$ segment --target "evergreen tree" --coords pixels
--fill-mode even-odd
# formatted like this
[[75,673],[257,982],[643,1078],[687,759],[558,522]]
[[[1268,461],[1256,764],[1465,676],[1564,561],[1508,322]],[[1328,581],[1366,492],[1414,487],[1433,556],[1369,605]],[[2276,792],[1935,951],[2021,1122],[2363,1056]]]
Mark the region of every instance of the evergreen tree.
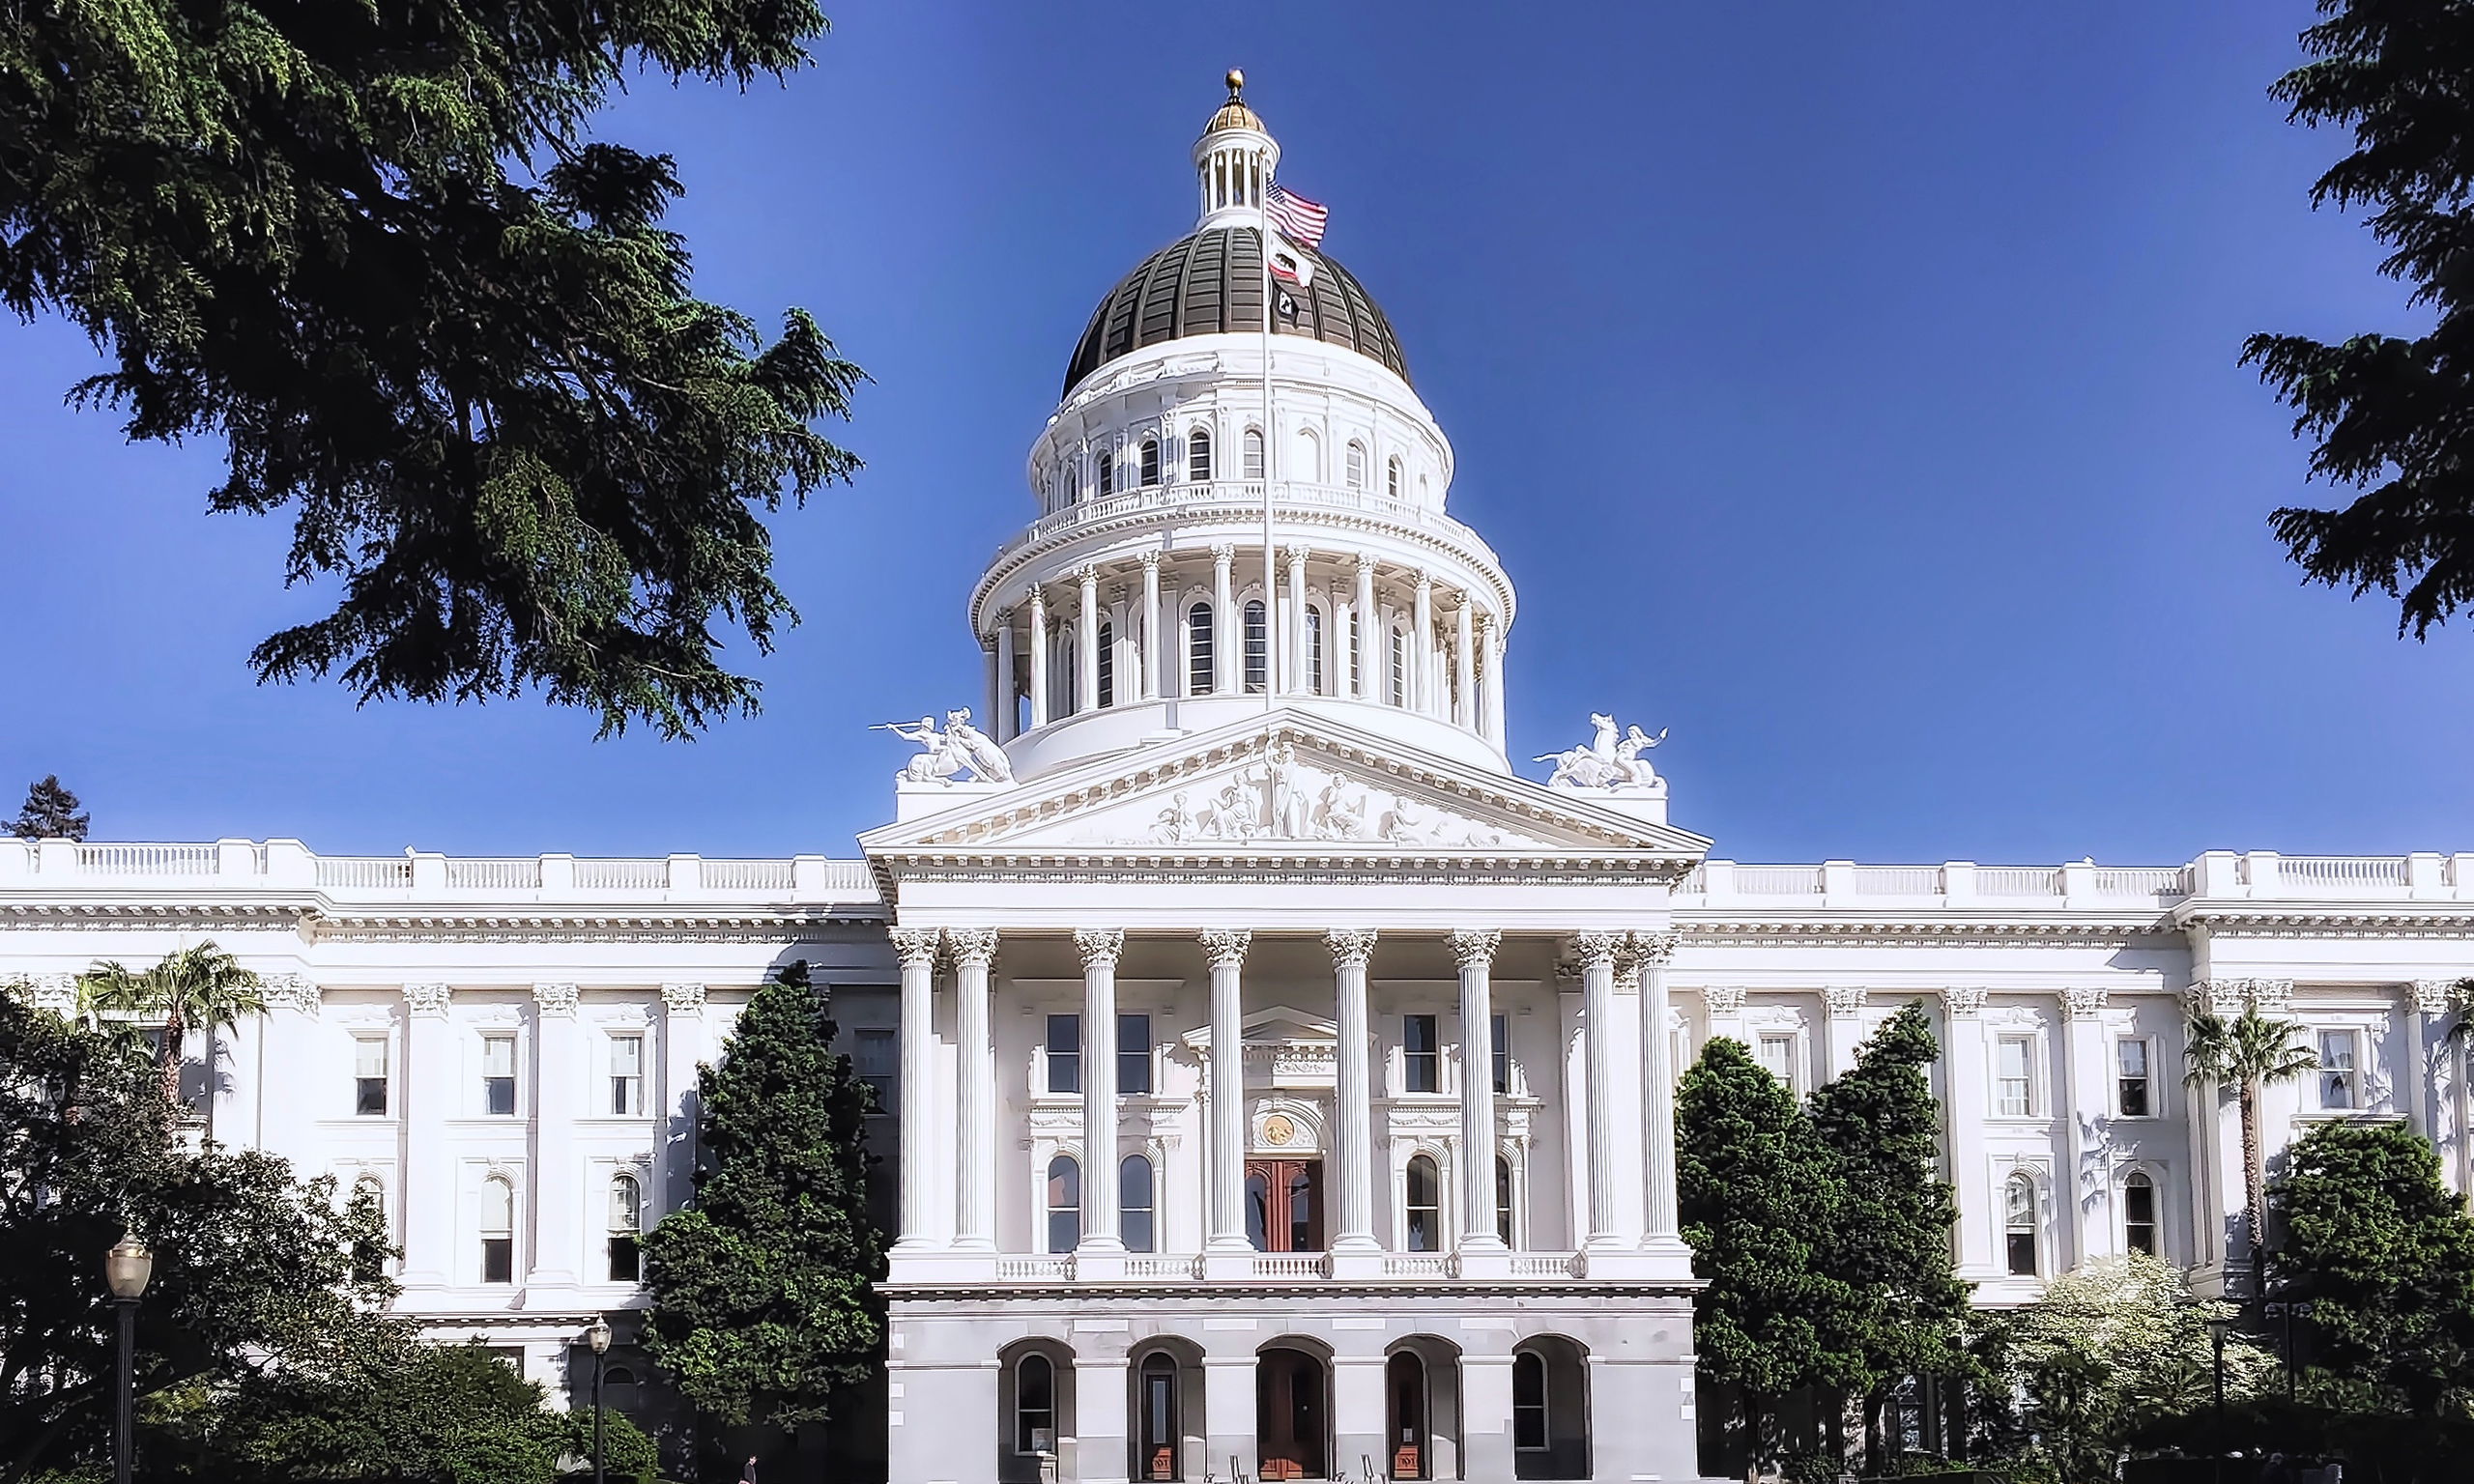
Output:
[[1881,1471],[1880,1416],[1890,1388],[1907,1376],[1948,1376],[1960,1367],[1971,1287],[1956,1277],[1950,1235],[1958,1217],[1953,1186],[1941,1174],[1941,1110],[1924,1070],[1940,1056],[1938,1043],[1922,1006],[1911,1004],[1889,1018],[1860,1050],[1855,1067],[1814,1096],[1810,1116],[1821,1142],[1833,1154],[1845,1198],[1826,1259],[1827,1269],[1852,1288],[1861,1325],[1856,1334],[1866,1387],[1866,1438],[1874,1471]]
[[2474,1385],[2474,1227],[2463,1199],[2445,1188],[2437,1156],[2425,1139],[2402,1126],[2339,1122],[2316,1125],[2289,1149],[2286,1172],[2268,1190],[2286,1237],[2280,1262],[2297,1296],[2309,1301],[2316,1360],[2327,1367],[2395,1389],[2417,1413],[2433,1413],[2448,1395]]
[[866,1213],[863,1124],[871,1094],[832,1045],[835,1030],[802,962],[792,964],[752,997],[718,1066],[700,1069],[699,1147],[692,1205],[668,1216],[644,1239],[650,1299],[645,1346],[689,1403],[705,1415],[731,1425],[760,1424],[787,1430],[831,1418],[845,1390],[868,1380],[881,1364],[884,1312],[873,1285],[884,1272],[882,1238]]
[[31,785],[16,820],[10,827],[12,835],[24,840],[62,839],[85,841],[91,817],[80,810],[80,800],[61,785],[56,775],[48,775]]
[[1713,1039],[1680,1082],[1677,1110],[1679,1204],[1684,1239],[1694,1250],[1694,1270],[1707,1284],[1695,1297],[1695,1352],[1705,1381],[1735,1387],[1743,1400],[1748,1479],[1756,1479],[1777,1450],[1768,1429],[1780,1399],[1806,1385],[1850,1384],[1863,1375],[1856,1295],[1848,1283],[1825,1268],[1847,1201],[1834,1159],[1787,1088],[1755,1062],[1741,1042]]
[[290,514],[289,582],[332,577],[333,610],[265,640],[250,658],[261,680],[336,674],[362,698],[480,699],[531,690],[599,714],[606,731],[639,720],[672,735],[754,705],[757,683],[723,664],[730,624],[763,651],[793,611],[772,576],[768,515],[858,467],[810,424],[845,414],[860,375],[800,310],[769,343],[742,314],[693,296],[690,253],[662,218],[681,188],[672,160],[609,142],[595,114],[609,94],[642,73],[744,84],[798,70],[826,22],[812,0],[400,0],[385,5],[128,0],[110,5],[0,5],[0,299],[20,316],[58,312],[84,329],[111,362],[72,395],[125,411],[130,439],[220,438],[228,474],[207,497],[216,511]]

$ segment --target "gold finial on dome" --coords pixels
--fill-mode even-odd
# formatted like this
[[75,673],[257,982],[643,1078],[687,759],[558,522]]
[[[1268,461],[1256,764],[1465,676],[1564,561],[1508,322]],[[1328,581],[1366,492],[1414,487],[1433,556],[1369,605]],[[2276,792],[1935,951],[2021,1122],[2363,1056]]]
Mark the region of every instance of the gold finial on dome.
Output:
[[1241,101],[1245,78],[1241,69],[1232,68],[1226,73],[1224,79],[1230,95],[1230,101]]
[[1206,135],[1223,128],[1243,128],[1263,132],[1265,128],[1260,118],[1243,101],[1242,95],[1245,79],[1242,69],[1232,68],[1224,74],[1229,96],[1207,125],[1204,131]]

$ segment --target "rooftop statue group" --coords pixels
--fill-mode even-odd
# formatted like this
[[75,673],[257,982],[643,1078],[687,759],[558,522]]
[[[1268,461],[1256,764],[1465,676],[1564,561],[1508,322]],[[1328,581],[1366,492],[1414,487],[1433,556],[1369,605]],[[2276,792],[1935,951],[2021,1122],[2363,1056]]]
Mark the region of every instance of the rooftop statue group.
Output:
[[1532,760],[1555,764],[1546,785],[1572,790],[1608,790],[1648,786],[1656,783],[1656,775],[1644,754],[1659,745],[1668,735],[1665,728],[1653,738],[1635,724],[1620,738],[1614,719],[1608,714],[1591,713],[1594,734],[1592,742],[1561,752],[1539,756]]
[[870,729],[886,729],[925,750],[910,759],[897,776],[901,783],[956,783],[956,774],[966,774],[968,783],[1009,783],[1014,782],[1009,759],[997,742],[972,726],[968,707],[946,712],[944,731],[937,730],[933,715],[923,716],[915,726],[903,723],[878,724]]

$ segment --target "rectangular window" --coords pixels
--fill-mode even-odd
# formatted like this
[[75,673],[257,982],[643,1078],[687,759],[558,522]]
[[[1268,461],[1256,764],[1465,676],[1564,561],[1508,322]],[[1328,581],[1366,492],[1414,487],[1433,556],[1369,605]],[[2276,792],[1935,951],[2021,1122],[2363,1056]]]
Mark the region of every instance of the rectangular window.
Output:
[[611,1111],[614,1116],[629,1117],[642,1115],[645,1110],[643,1066],[643,1037],[635,1035],[623,1035],[611,1038]]
[[854,1074],[874,1094],[876,1111],[889,1113],[895,1111],[898,1057],[896,1031],[891,1028],[862,1028],[855,1032],[853,1047]]
[[511,1116],[516,1112],[515,1038],[512,1034],[492,1034],[482,1037],[482,1072],[484,1112],[491,1116]]
[[1215,678],[1215,634],[1212,609],[1209,604],[1195,603],[1189,611],[1187,624],[1188,655],[1188,696],[1203,696],[1213,693]]
[[2143,1118],[2152,1116],[2149,1066],[2149,1042],[2141,1039],[2123,1039],[2116,1042],[2118,1116],[2129,1118]]
[[482,1238],[482,1282],[490,1284],[505,1284],[512,1282],[512,1236],[491,1236]]
[[1360,614],[1353,607],[1348,614],[1346,627],[1348,655],[1347,665],[1348,694],[1351,699],[1361,697],[1364,688],[1361,682],[1360,644]]
[[2320,1107],[2325,1110],[2351,1110],[2360,1106],[2356,1047],[2357,1036],[2352,1030],[2319,1032],[2318,1039]]
[[1407,703],[1408,667],[1408,639],[1406,630],[1395,628],[1390,631],[1389,703],[1395,707],[1404,707]]
[[1510,1094],[1510,1068],[1508,1016],[1494,1013],[1490,1018],[1491,1072],[1492,1090],[1498,1094]]
[[2125,1233],[2128,1249],[2152,1257],[2160,1256],[2154,1184],[2145,1175],[2134,1173],[2123,1186]]
[[1998,1043],[1996,1108],[1999,1116],[2016,1118],[2032,1117],[2034,1110],[2034,1091],[2031,1070],[2033,1039],[2028,1037],[2002,1037]]
[[384,1037],[356,1037],[355,1112],[358,1117],[383,1117],[387,1115],[388,1084],[388,1042]]
[[1796,1038],[1792,1033],[1766,1033],[1760,1036],[1756,1055],[1761,1066],[1791,1091],[1795,1090]]
[[1081,1091],[1080,1067],[1080,1030],[1079,1014],[1052,1014],[1048,1016],[1046,1060],[1047,1068],[1047,1090],[1052,1094],[1073,1094]]
[[1249,602],[1243,607],[1243,686],[1248,693],[1260,694],[1266,689],[1268,680],[1268,649],[1267,612],[1262,602]]
[[1112,622],[1104,621],[1099,625],[1096,651],[1097,684],[1097,705],[1103,708],[1114,707],[1115,701],[1114,671],[1114,634]]
[[1402,1042],[1404,1054],[1405,1090],[1412,1093],[1434,1093],[1439,1091],[1439,1059],[1437,1038],[1437,1017],[1431,1013],[1404,1015]]
[[608,1240],[608,1277],[612,1282],[640,1283],[642,1270],[640,1247],[637,1236],[633,1234],[613,1234]]
[[1120,1013],[1117,1017],[1117,1090],[1120,1095],[1148,1095],[1153,1091],[1150,1018],[1147,1013]]

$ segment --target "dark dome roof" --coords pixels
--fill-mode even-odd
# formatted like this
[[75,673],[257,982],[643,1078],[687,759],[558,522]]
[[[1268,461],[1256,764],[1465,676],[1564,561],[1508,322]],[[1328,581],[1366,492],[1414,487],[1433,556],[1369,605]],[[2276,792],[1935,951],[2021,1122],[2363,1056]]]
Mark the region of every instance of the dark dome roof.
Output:
[[[1108,360],[1142,348],[1190,335],[1262,330],[1262,270],[1257,228],[1224,227],[1198,231],[1153,254],[1124,278],[1099,304],[1077,347],[1064,379],[1066,392]],[[1409,377],[1396,338],[1384,314],[1350,272],[1327,256],[1309,251],[1315,267],[1310,286],[1279,285],[1295,303],[1295,314],[1276,316],[1276,332],[1303,334],[1350,349],[1378,361],[1406,381]]]

